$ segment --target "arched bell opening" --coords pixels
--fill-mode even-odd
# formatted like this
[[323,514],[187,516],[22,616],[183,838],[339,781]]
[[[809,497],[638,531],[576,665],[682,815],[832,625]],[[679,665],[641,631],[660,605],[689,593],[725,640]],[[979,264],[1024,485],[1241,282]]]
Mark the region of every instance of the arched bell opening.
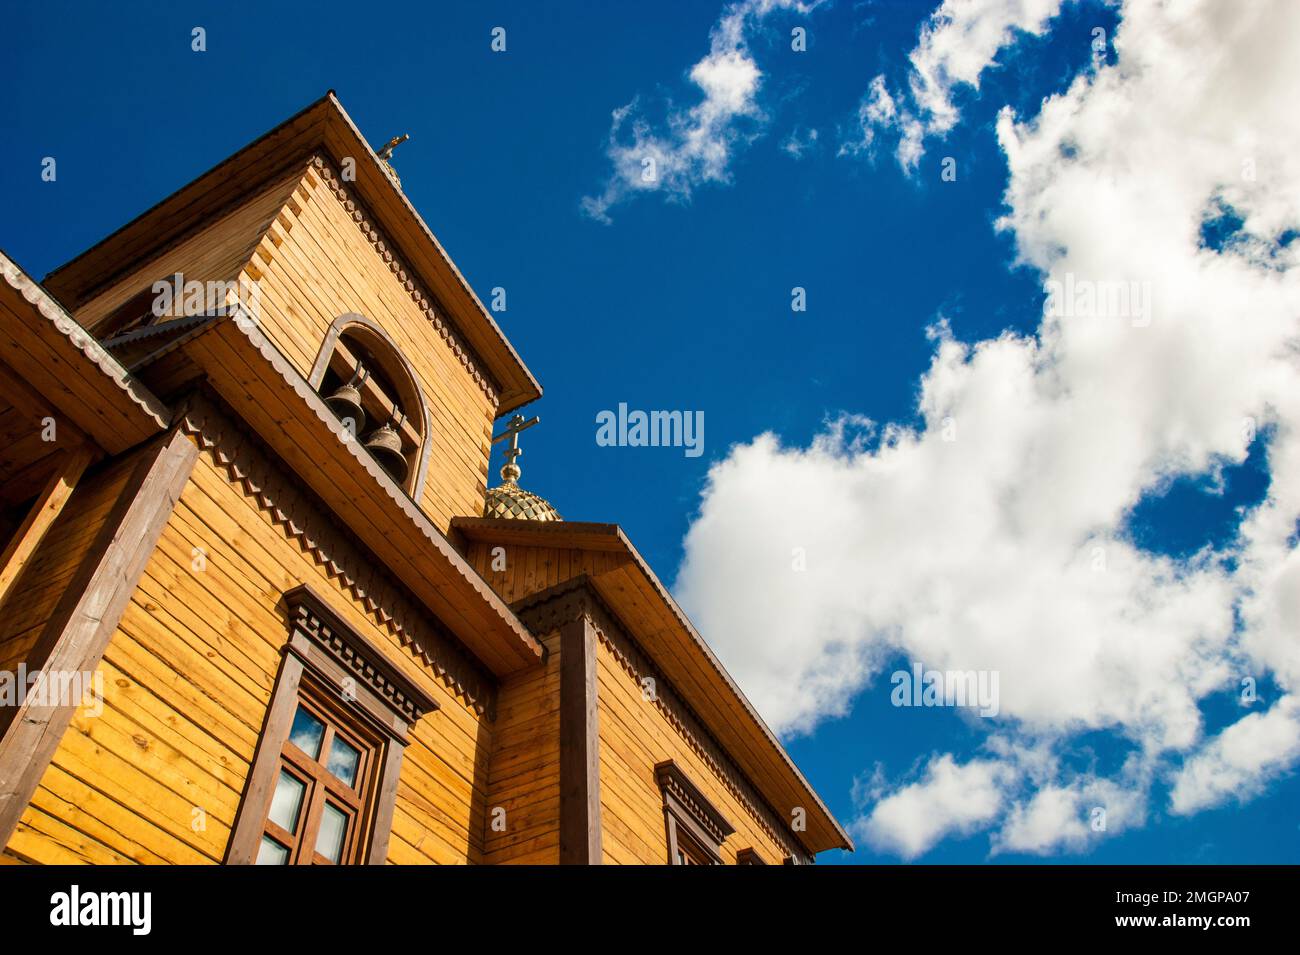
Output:
[[421,492],[427,469],[429,446],[429,414],[414,372],[385,331],[377,324],[361,315],[349,314],[336,319],[328,333],[309,380],[343,424],[387,474],[414,498]]

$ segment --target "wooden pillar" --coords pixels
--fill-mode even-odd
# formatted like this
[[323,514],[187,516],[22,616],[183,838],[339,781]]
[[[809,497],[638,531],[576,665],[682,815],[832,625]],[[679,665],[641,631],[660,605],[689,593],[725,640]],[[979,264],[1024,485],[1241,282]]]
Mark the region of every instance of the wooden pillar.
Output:
[[585,612],[560,627],[560,833],[560,864],[600,864],[602,860],[596,656],[596,633],[590,618]]
[[[85,673],[95,671],[180,495],[188,481],[198,452],[194,443],[177,431],[131,454],[137,459],[105,522],[86,553],[30,653],[27,670],[46,674]],[[0,717],[0,847],[7,844],[40,781],[77,708],[77,702],[30,698]]]

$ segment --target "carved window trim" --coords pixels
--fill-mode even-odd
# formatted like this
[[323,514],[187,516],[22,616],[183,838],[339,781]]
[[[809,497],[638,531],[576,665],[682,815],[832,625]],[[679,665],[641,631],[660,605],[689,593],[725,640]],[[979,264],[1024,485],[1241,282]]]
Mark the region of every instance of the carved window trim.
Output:
[[696,864],[722,864],[721,847],[726,838],[734,832],[734,827],[671,759],[655,764],[655,777],[663,797],[668,850],[668,864],[673,865],[687,864],[682,857]]
[[738,850],[736,865],[767,865],[767,863],[755,849],[751,848],[745,848]]
[[355,857],[363,864],[385,865],[402,757],[409,738],[409,731],[422,716],[439,708],[437,701],[410,680],[363,637],[339,619],[312,589],[304,584],[284,594],[291,631],[226,853],[226,864],[251,864],[256,859],[290,727],[304,691],[328,692],[333,705],[370,730],[379,742],[375,754],[378,764],[366,807],[362,807],[366,821],[359,837],[364,844]]

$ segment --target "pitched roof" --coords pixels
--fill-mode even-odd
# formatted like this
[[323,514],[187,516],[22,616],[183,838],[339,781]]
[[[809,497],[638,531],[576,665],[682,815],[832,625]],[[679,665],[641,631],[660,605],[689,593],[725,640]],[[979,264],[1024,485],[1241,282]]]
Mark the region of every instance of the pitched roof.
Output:
[[0,250],[0,345],[4,346],[3,359],[95,442],[110,453],[118,453],[165,430],[173,412],[132,375],[45,289]]

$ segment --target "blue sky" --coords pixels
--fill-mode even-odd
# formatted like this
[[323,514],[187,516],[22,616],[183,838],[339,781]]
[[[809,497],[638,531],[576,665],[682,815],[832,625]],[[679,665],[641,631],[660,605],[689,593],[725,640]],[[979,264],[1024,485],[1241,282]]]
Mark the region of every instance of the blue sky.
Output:
[[[618,181],[620,151],[609,149],[612,112],[624,107],[660,145],[702,99],[688,72],[705,59],[729,8],[713,3],[389,3],[369,10],[323,1],[314,5],[201,3],[19,4],[0,43],[7,87],[0,247],[39,277],[332,88],[372,144],[409,132],[394,158],[406,192],[483,298],[500,285],[509,307],[496,318],[544,387],[540,426],[524,436],[523,485],[551,499],[567,519],[620,522],[787,740],[793,756],[840,820],[853,824],[860,851],[837,862],[1293,862],[1300,858],[1300,817],[1292,748],[1239,760],[1217,734],[1250,714],[1233,696],[1241,672],[1258,675],[1260,712],[1287,699],[1295,655],[1265,582],[1290,552],[1239,536],[1244,516],[1271,498],[1269,452],[1292,430],[1284,390],[1219,396],[1225,420],[1258,419],[1260,433],[1236,452],[1161,409],[1186,403],[1178,369],[1202,382],[1236,375],[1173,333],[1144,359],[1146,338],[1119,345],[1065,344],[1026,376],[1034,385],[1016,407],[1036,408],[1053,366],[1080,392],[1115,365],[1145,379],[1141,409],[1112,422],[1083,404],[1079,425],[1114,435],[1115,466],[1071,488],[1036,473],[1028,451],[1023,476],[997,476],[999,494],[1069,510],[1093,488],[1118,486],[1088,530],[1141,586],[1136,602],[1177,608],[1159,619],[1161,663],[1191,688],[1176,700],[1160,696],[1141,660],[1119,659],[1113,671],[1151,697],[1142,713],[1081,697],[1055,712],[1002,666],[1009,711],[994,725],[952,711],[892,707],[888,674],[927,653],[962,666],[961,614],[925,605],[948,578],[921,581],[894,606],[875,606],[872,589],[910,590],[868,575],[891,547],[909,567],[908,540],[930,540],[930,506],[893,507],[872,469],[918,469],[908,482],[935,481],[934,469],[970,469],[973,503],[946,519],[955,548],[1025,550],[1024,537],[966,539],[960,514],[979,510],[983,456],[889,464],[878,427],[859,446],[812,450],[841,414],[896,424],[929,448],[942,415],[917,404],[943,341],[971,346],[1009,334],[1024,355],[1043,318],[1045,273],[1063,248],[1075,263],[1095,262],[1157,219],[1163,194],[1151,191],[1153,214],[1103,230],[1051,223],[1035,202],[1068,209],[1072,195],[1042,184],[1027,148],[1014,181],[1001,109],[1027,123],[1050,97],[1076,96],[1081,116],[1112,89],[1070,89],[1077,76],[1120,77],[1122,55],[1140,75],[1164,27],[1142,12],[1126,46],[1109,43],[1130,11],[1111,4],[1040,2],[1048,15],[988,51],[971,82],[950,81],[942,92],[958,118],[941,130],[936,105],[908,85],[920,36],[940,29],[929,3],[843,1],[775,11],[754,0],[733,53],[761,75],[745,107],[706,130],[725,150],[718,177],[687,163],[675,184],[619,194],[601,223],[581,203]],[[1295,204],[1264,191],[1268,177],[1223,200],[1244,214],[1216,244],[1258,273],[1261,242],[1286,284]],[[597,447],[594,416],[619,406],[704,412],[705,450]],[[1120,149],[1099,122],[1062,133],[1054,184],[1083,169],[1086,189],[1103,189]],[[842,605],[790,595],[788,568],[752,560],[768,544],[783,564],[804,531],[840,569],[817,580],[846,597]],[[969,643],[992,646],[1047,606],[1021,601],[1013,560],[979,621],[1007,612]],[[730,615],[727,607],[768,592],[799,613],[787,627]],[[975,384],[947,384],[947,373],[930,381],[957,408],[958,427],[980,414]],[[1103,791],[1122,822],[1098,837],[1072,828]],[[858,111],[878,75],[895,111],[864,127]],[[908,115],[930,125],[915,161],[898,158]],[[1061,604],[1100,602],[1076,577],[1061,577]],[[941,793],[942,756],[972,772]],[[1173,790],[1197,758],[1207,787]],[[797,157],[783,145],[815,128],[818,137]],[[796,686],[789,694],[766,689],[784,667]],[[952,359],[953,382],[977,364],[970,354]],[[57,182],[39,181],[44,156],[58,159]],[[191,51],[192,27],[206,28],[207,52]],[[790,50],[793,27],[807,29],[807,51]],[[1111,664],[1061,676],[1072,687]],[[1061,793],[1062,819],[1035,795]],[[807,311],[791,311],[792,288],[806,289]],[[506,28],[506,52],[489,48],[495,26]],[[907,839],[885,834],[891,819],[910,829]],[[1126,432],[1129,416],[1151,420],[1148,430]],[[944,157],[956,160],[956,181],[941,178]],[[1228,620],[1202,632],[1179,621]],[[1276,494],[1282,524],[1295,503]],[[1069,657],[1066,643],[1035,666]],[[1209,106],[1204,138],[1219,141]],[[1019,133],[1031,146],[1051,129]],[[1114,621],[1133,617],[1117,596]],[[801,651],[783,665],[783,640]],[[1201,721],[1187,732],[1187,700]],[[1094,60],[1094,29],[1108,39]]]

